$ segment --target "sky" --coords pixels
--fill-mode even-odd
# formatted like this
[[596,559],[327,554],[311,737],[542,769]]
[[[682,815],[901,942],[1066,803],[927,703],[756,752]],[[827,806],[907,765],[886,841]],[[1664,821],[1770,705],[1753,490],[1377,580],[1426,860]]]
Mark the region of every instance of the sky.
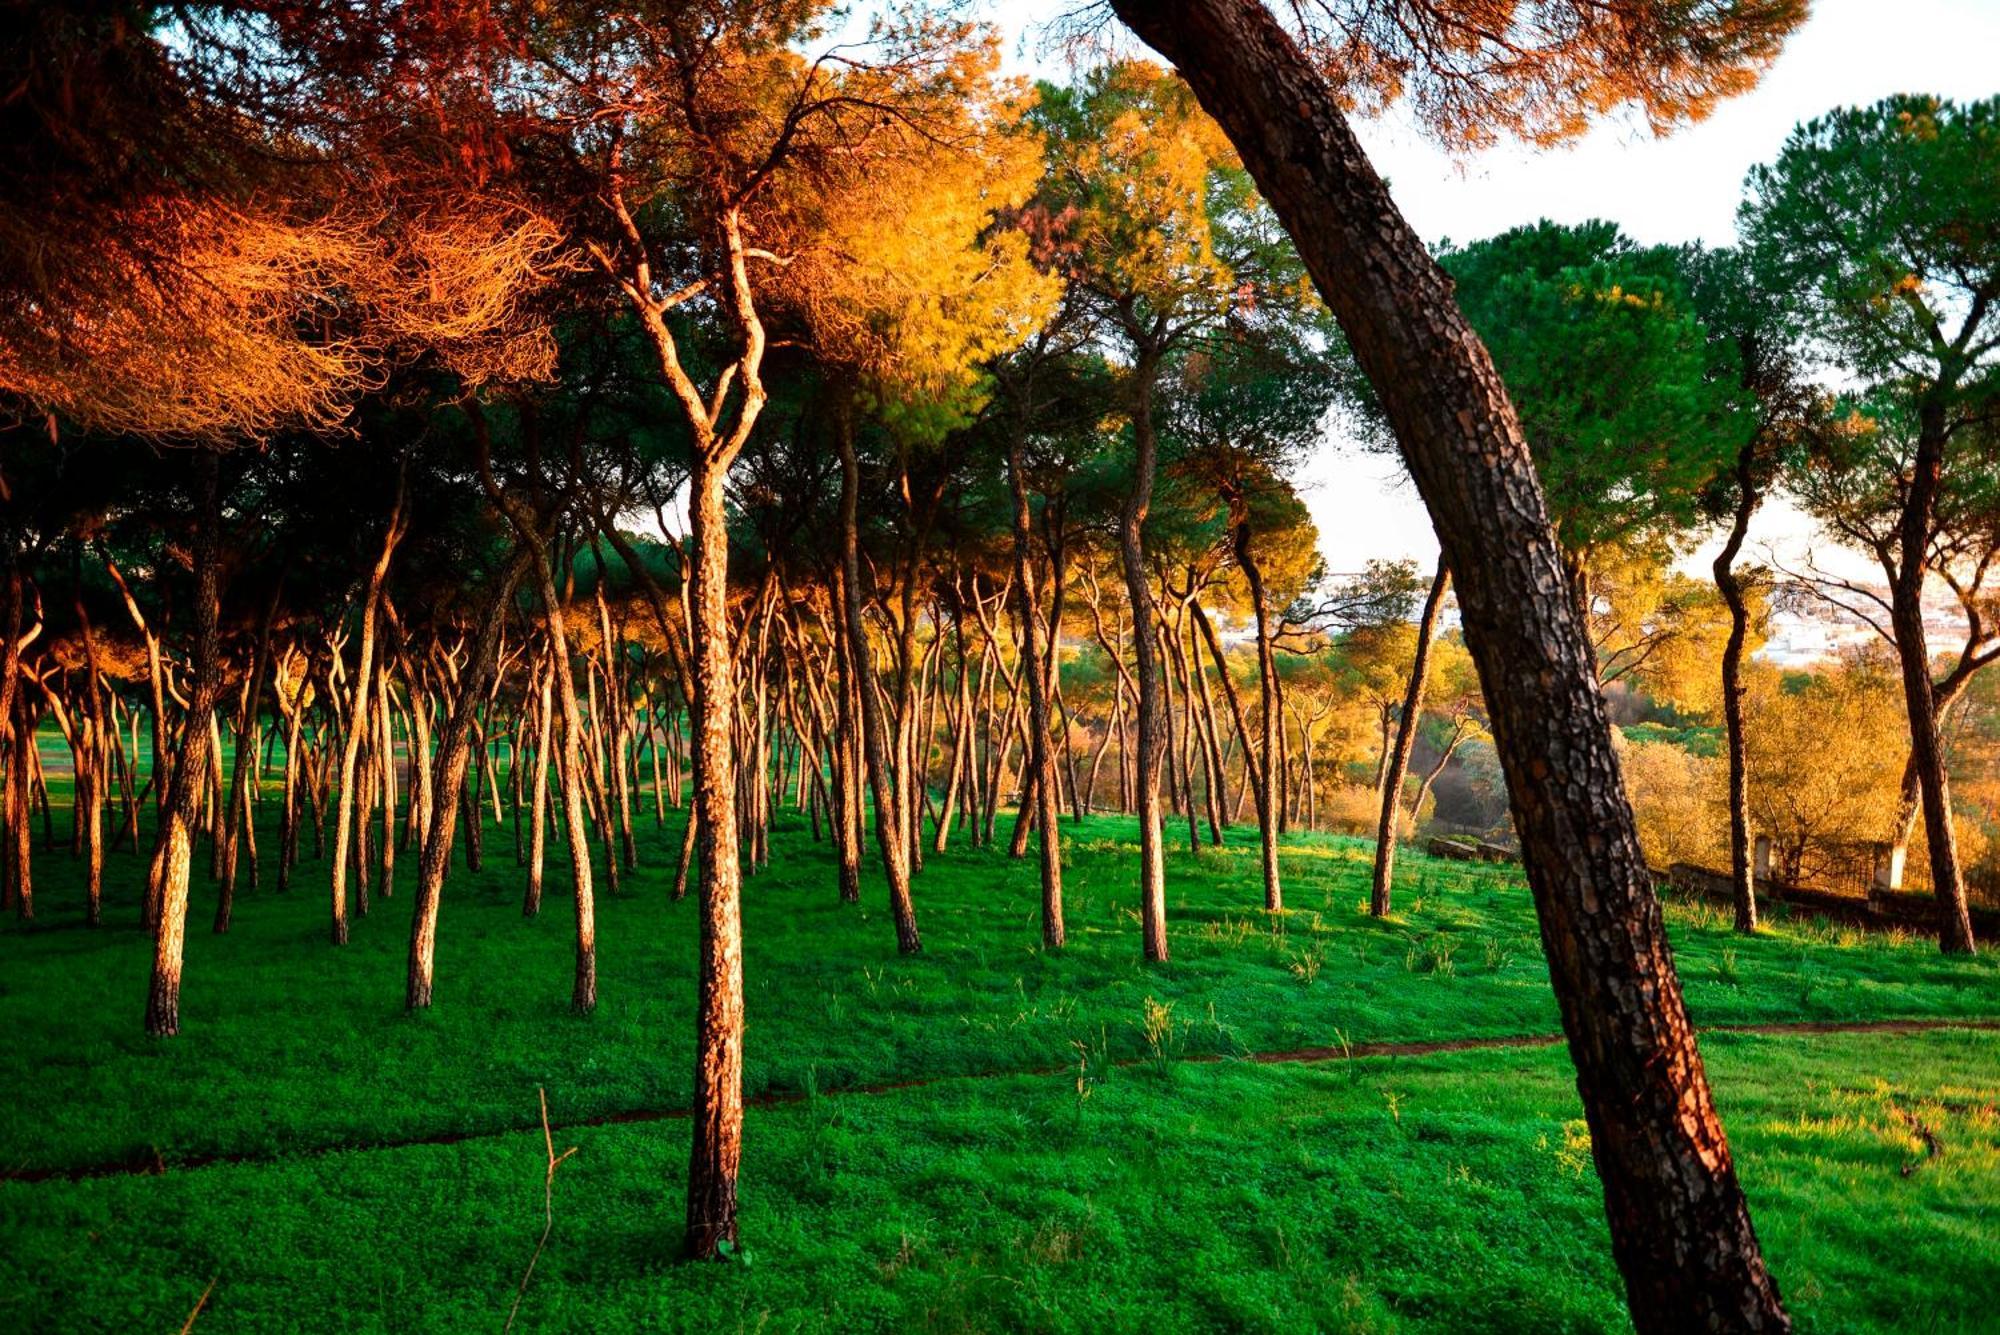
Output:
[[[1480,155],[1456,158],[1435,148],[1396,113],[1357,126],[1358,133],[1410,222],[1427,241],[1470,241],[1546,217],[1562,222],[1609,218],[1641,243],[1733,243],[1742,182],[1751,166],[1774,158],[1792,127],[1837,106],[1871,103],[1893,93],[1928,93],[1968,101],[2000,94],[2000,0],[1815,0],[1811,16],[1752,92],[1721,105],[1707,120],[1659,140],[1635,123],[1607,122],[1575,144],[1545,151],[1504,144]],[[1395,459],[1363,453],[1346,440],[1331,435],[1298,478],[1331,570],[1355,571],[1371,558],[1435,559],[1437,544],[1423,508]],[[1822,567],[1866,577],[1872,568],[1815,540],[1809,520],[1781,500],[1766,506],[1751,529],[1751,554],[1770,552],[1792,569],[1810,552]],[[1041,24],[1066,6],[1053,0],[989,0],[985,14],[1006,31],[1012,69],[1062,78],[1061,66],[1045,53]],[[1706,564],[1699,549],[1687,561]]]

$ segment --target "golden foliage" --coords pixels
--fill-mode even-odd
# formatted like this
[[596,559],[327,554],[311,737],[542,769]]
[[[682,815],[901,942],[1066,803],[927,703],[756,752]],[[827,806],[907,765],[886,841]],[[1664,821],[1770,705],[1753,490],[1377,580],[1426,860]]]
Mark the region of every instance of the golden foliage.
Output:
[[1636,742],[1623,748],[1622,767],[1628,795],[1633,805],[1642,849],[1650,867],[1665,868],[1683,862],[1712,867],[1727,866],[1726,763],[1719,758],[1703,757],[1669,742]]
[[127,232],[144,241],[102,256],[71,260],[60,284],[0,317],[0,389],[95,430],[163,440],[224,442],[285,428],[326,429],[341,421],[355,395],[376,383],[390,361],[431,352],[468,381],[542,378],[553,372],[554,346],[543,323],[526,317],[522,299],[564,265],[557,232],[543,219],[510,206],[468,200],[402,217],[382,204],[304,211],[289,202],[179,199],[136,206],[126,214]]
[[1656,134],[1706,116],[1718,102],[1749,90],[1807,14],[1807,0],[1735,0],[1731,3],[1637,0],[1612,5],[1586,0],[1300,0],[1290,6],[1309,52],[1352,107],[1369,114],[1406,100],[1420,123],[1449,148],[1480,148],[1507,134],[1544,146],[1579,137],[1596,118],[1627,104],[1636,108]]
[[1039,145],[1018,128],[1024,93],[988,83],[992,57],[989,49],[980,57],[987,67],[968,80],[980,97],[959,107],[962,120],[947,136],[906,134],[886,143],[870,164],[824,201],[813,274],[799,286],[819,340],[831,358],[855,371],[889,426],[912,439],[933,441],[967,420],[985,401],[985,364],[1019,346],[1047,321],[1060,297],[1060,283],[1030,261],[1028,236],[998,221],[1020,207],[1034,190],[1041,168]]
[[1862,660],[1787,679],[1765,667],[1746,674],[1746,739],[1752,827],[1773,839],[1775,868],[1794,879],[1810,879],[1832,844],[1887,839],[1892,823],[1909,732],[1895,675],[1874,661]]

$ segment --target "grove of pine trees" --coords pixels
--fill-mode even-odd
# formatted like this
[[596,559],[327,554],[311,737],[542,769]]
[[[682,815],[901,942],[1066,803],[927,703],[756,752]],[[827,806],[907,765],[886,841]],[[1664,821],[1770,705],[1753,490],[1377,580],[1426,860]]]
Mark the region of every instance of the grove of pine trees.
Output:
[[[1883,571],[1878,627],[1897,664],[1895,855],[1922,839],[1945,952],[1974,949],[1941,722],[2000,649],[1983,588],[2000,541],[1994,414],[2000,379],[2000,105],[1906,97],[1803,125],[1746,185],[1740,248],[1640,246],[1611,223],[1530,226],[1433,252],[1413,232],[1353,132],[1355,116],[1400,101],[1443,144],[1570,140],[1610,108],[1633,107],[1663,134],[1751,85],[1805,16],[1803,0],[1502,4],[1114,0],[1078,27],[1090,63],[1062,86],[1003,78],[996,36],[948,6],[845,16],[813,0],[364,6],[248,1],[211,6],[10,5],[0,126],[0,536],[6,645],[0,672],[0,886],[22,920],[53,914],[44,868],[77,858],[94,927],[136,886],[152,962],[130,1023],[170,1042],[207,979],[187,961],[190,932],[226,933],[273,895],[318,896],[322,951],[407,927],[406,1010],[454,1007],[453,873],[512,864],[525,917],[566,914],[574,971],[516,982],[588,1016],[599,1003],[597,900],[616,897],[673,819],[673,910],[699,918],[695,1058],[683,1249],[697,1259],[738,1253],[747,1045],[743,908],[788,818],[831,848],[830,898],[885,897],[881,950],[909,957],[952,925],[925,916],[924,864],[990,845],[1036,861],[1041,897],[1022,944],[1066,948],[1065,843],[1096,812],[1135,817],[1130,956],[1167,966],[1177,864],[1247,823],[1259,844],[1244,908],[1287,912],[1281,833],[1348,826],[1375,836],[1370,914],[1395,913],[1396,849],[1479,751],[1516,835],[1634,1324],[1643,1331],[1789,1329],[1704,1074],[1656,891],[1647,808],[1634,815],[1606,692],[1708,700],[1724,728],[1725,801],[1702,821],[1748,934],[1760,926],[1751,840],[1780,827],[1755,729],[1803,700],[1745,683],[1771,576],[1744,549],[1758,506],[1782,490]],[[1443,547],[1436,566],[1327,571],[1297,478],[1335,413],[1409,470]],[[1922,599],[1941,580],[1973,618],[1962,654],[1927,642]],[[1672,563],[1708,537],[1722,540],[1710,588]],[[1684,781],[1644,760],[1640,799]]]

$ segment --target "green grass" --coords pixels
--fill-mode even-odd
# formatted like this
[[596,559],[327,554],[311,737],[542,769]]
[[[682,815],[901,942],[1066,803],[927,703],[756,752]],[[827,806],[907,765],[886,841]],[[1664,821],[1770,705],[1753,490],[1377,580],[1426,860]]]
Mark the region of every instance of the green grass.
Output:
[[[1250,829],[1221,851],[1169,855],[1173,964],[1139,963],[1129,822],[1105,819],[1069,832],[1069,949],[1055,956],[1037,948],[1035,866],[960,845],[916,882],[925,954],[899,958],[878,881],[866,879],[862,907],[836,902],[828,850],[790,823],[774,835],[772,867],[746,882],[747,1084],[752,1094],[814,1091],[802,1104],[751,1111],[743,1181],[749,1266],[675,1265],[685,1123],[563,1128],[605,1114],[685,1105],[690,1076],[694,906],[667,898],[676,828],[649,838],[622,898],[599,894],[601,1009],[587,1020],[567,1014],[571,922],[557,849],[542,917],[523,921],[509,833],[490,829],[485,874],[453,873],[440,924],[436,1008],[413,1020],[401,1008],[411,862],[344,951],[325,944],[324,868],[307,863],[292,894],[241,894],[231,935],[207,933],[213,890],[197,880],[179,1040],[152,1043],[140,1031],[150,942],[136,926],[135,860],[113,859],[106,928],[87,931],[67,857],[38,858],[38,924],[0,928],[0,1167],[42,1169],[226,1155],[254,1160],[143,1177],[0,1184],[0,1329],[176,1328],[211,1277],[222,1275],[201,1329],[497,1329],[541,1225],[542,1154],[535,1090],[546,1086],[560,1145],[583,1147],[558,1177],[558,1226],[522,1314],[525,1328],[1270,1329],[1617,1329],[1624,1320],[1562,1049],[1297,1066],[1145,1062],[1147,1004],[1171,1005],[1166,1056],[1552,1032],[1557,1024],[1530,904],[1516,870],[1404,859],[1397,920],[1366,918],[1366,844],[1302,835],[1286,846],[1287,916],[1263,914]],[[1967,1266],[1996,1230],[2000,1035],[1953,1031],[1926,1035],[1708,1036],[1703,1045],[1778,1276],[1810,1329],[1975,1329],[1997,1306],[1993,1269]],[[1941,958],[1933,945],[1787,921],[1745,941],[1708,905],[1669,906],[1677,957],[1698,1024],[2000,1015],[2000,964]],[[1905,1111],[1937,1129],[1946,1150],[1902,1176],[1916,1143]],[[490,1132],[468,1142],[309,1155],[301,1151]],[[841,1088],[941,1077],[924,1088],[849,1098]]]

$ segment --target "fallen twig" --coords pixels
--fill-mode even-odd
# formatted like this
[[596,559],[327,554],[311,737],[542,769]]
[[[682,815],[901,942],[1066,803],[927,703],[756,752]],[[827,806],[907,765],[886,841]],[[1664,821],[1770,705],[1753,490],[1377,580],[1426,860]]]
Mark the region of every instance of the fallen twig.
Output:
[[547,1110],[545,1089],[538,1087],[547,1159],[545,1182],[545,1225],[521,1281],[503,1331],[503,1335],[512,1328],[527,1287],[553,1228],[553,1182],[557,1170],[562,1163],[577,1152],[578,1147],[572,1146],[559,1155],[554,1151]]

